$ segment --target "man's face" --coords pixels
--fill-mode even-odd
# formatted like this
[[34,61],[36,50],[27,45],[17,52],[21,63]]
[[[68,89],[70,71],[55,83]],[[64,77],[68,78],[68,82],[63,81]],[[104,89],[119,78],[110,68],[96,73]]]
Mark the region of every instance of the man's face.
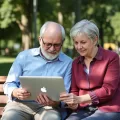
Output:
[[59,55],[63,42],[61,36],[57,36],[55,35],[54,37],[50,36],[39,37],[40,44],[41,48],[41,51],[45,58],[50,59],[48,60],[53,60],[54,59]]

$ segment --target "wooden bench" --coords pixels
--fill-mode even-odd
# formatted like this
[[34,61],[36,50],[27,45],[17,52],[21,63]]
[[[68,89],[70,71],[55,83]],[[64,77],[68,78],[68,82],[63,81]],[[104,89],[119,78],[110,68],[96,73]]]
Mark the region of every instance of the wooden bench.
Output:
[[3,89],[3,85],[6,80],[6,76],[0,76],[0,118],[1,118],[3,111],[3,109],[6,104],[8,99],[7,96],[4,95]]

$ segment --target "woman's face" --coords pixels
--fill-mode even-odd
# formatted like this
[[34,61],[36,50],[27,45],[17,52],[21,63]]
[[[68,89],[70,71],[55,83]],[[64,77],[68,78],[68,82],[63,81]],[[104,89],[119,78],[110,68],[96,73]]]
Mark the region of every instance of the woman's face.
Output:
[[87,35],[83,33],[81,33],[77,35],[73,40],[75,48],[80,55],[86,57],[87,57],[91,56],[94,50],[96,44],[96,40],[92,41],[94,40],[89,39]]

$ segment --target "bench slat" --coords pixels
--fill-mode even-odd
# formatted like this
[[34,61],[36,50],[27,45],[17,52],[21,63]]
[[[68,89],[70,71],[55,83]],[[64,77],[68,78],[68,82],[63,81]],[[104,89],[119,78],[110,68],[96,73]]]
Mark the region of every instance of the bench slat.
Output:
[[4,107],[0,107],[0,117],[2,115]]
[[5,82],[7,77],[5,76],[0,76],[0,82],[4,83]]
[[4,82],[5,83],[7,76],[0,76],[0,119],[3,113],[4,106],[6,105],[8,98],[8,97],[4,95],[3,86]]
[[0,92],[3,92],[3,84],[0,84]]
[[0,95],[0,105],[2,103],[6,104],[8,99],[8,97],[4,95]]

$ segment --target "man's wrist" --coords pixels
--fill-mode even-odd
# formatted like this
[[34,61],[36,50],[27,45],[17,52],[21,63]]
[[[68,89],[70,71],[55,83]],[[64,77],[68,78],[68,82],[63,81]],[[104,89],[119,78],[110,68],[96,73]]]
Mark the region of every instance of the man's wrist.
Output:
[[15,98],[17,98],[17,89],[19,88],[15,88],[12,93],[11,96]]

